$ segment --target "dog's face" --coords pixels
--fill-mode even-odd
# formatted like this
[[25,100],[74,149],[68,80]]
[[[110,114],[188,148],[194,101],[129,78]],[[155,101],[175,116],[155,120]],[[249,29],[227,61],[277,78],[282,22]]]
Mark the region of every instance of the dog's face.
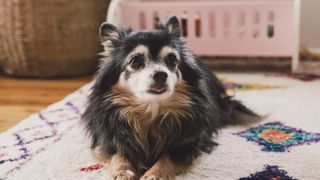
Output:
[[166,99],[173,93],[176,82],[177,83],[179,76],[179,71],[177,67],[180,60],[179,53],[173,48],[168,46],[164,46],[157,50],[158,52],[154,57],[150,54],[150,47],[140,44],[129,53],[125,60],[125,64],[124,71],[121,73],[119,83],[123,86],[128,88],[139,100],[144,101],[149,101]]
[[100,28],[100,37],[104,46],[106,56],[108,56],[110,61],[117,64],[118,68],[120,68],[120,72],[118,80],[118,84],[130,90],[137,99],[142,102],[148,102],[162,100],[166,99],[172,95],[176,85],[181,79],[181,73],[178,67],[181,60],[181,41],[179,41],[180,32],[180,28],[178,20],[176,17],[171,17],[165,25],[159,29],[152,31],[138,32],[134,32],[130,30],[125,30],[119,29],[112,25],[107,23],[103,23]]

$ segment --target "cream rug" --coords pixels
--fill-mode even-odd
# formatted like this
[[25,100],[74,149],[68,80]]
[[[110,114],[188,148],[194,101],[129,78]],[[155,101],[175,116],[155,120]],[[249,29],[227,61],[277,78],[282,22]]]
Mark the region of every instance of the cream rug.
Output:
[[[287,77],[267,76],[260,74],[219,74],[224,81],[229,93],[233,94],[251,108],[263,115],[270,116],[260,124],[249,127],[231,127],[222,130],[218,140],[220,145],[209,155],[203,155],[191,171],[177,178],[190,180],[203,179],[233,180],[238,179],[258,179],[278,180],[287,179],[320,180],[320,81],[305,82]],[[96,162],[91,158],[89,144],[79,123],[80,116],[83,112],[86,102],[86,97],[89,93],[91,84],[88,84],[64,99],[31,116],[9,130],[0,134],[0,179],[25,180],[49,180],[53,179],[66,180],[107,179],[108,175],[101,165]]]

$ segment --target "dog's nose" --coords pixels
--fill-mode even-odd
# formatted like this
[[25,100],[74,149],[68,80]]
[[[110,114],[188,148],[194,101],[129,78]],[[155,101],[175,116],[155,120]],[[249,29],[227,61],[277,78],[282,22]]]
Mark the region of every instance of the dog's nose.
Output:
[[166,82],[168,76],[166,72],[160,71],[158,72],[156,72],[153,76],[153,78],[156,83],[163,84]]

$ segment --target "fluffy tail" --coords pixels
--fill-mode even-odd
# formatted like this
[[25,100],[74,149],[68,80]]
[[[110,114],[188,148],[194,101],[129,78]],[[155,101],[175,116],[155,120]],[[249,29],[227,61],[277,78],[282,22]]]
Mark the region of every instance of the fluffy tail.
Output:
[[231,99],[231,97],[229,96],[223,98],[224,106],[225,117],[226,116],[222,122],[222,126],[233,125],[246,125],[258,122],[264,118],[264,117],[261,116],[257,114],[248,108],[240,102],[241,101]]

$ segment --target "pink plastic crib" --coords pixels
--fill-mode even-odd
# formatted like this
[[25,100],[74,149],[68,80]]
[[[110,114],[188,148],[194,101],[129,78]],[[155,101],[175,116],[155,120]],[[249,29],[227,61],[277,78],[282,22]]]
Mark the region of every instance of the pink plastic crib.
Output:
[[110,5],[107,18],[107,21],[121,26],[130,27],[136,30],[151,29],[160,22],[164,22],[170,15],[175,15],[180,18],[183,31],[183,36],[194,53],[201,56],[241,56],[292,57],[292,70],[295,71],[298,65],[299,41],[299,26],[300,0],[113,0]]

